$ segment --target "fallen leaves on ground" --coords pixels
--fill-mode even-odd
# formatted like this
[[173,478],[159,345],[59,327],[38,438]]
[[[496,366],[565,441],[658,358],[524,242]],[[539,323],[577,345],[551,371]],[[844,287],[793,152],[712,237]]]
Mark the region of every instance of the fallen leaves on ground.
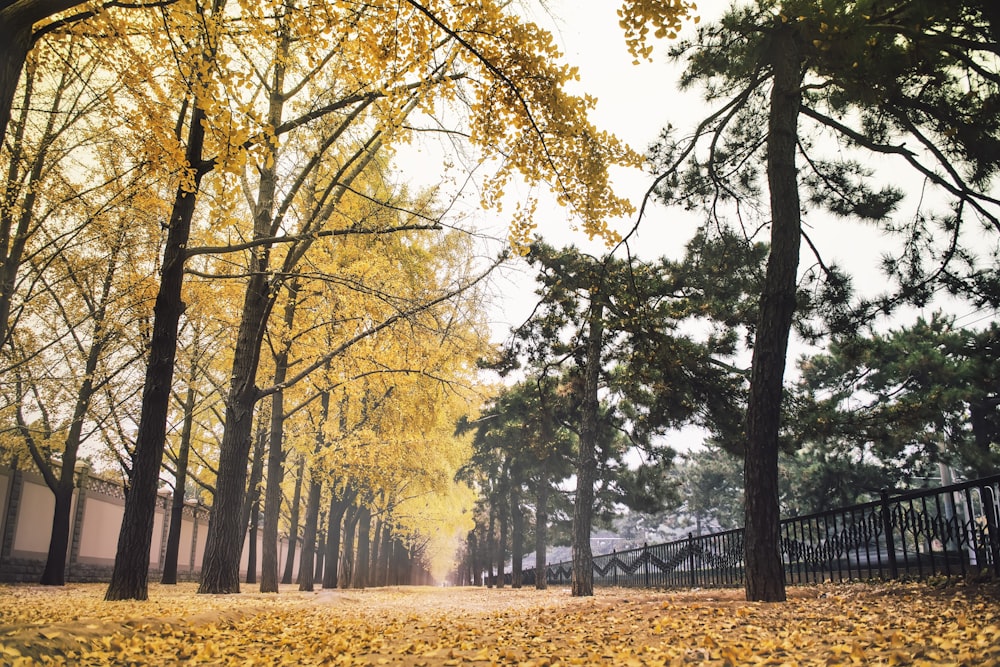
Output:
[[664,591],[601,589],[591,598],[571,598],[567,589],[397,588],[306,593],[288,588],[278,594],[196,595],[194,585],[153,586],[146,602],[103,602],[104,585],[69,585],[63,588],[0,585],[0,664],[145,665],[184,664],[227,665],[520,665],[524,667],[552,667],[570,665],[896,665],[1000,665],[1000,589],[995,585],[952,585],[938,588],[912,584],[852,584],[790,589],[787,603],[747,603],[738,590]]

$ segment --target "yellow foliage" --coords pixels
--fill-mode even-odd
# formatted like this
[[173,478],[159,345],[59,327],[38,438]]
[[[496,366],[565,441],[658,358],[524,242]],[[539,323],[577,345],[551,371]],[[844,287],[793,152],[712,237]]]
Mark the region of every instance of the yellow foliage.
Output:
[[618,11],[620,27],[624,30],[626,43],[630,53],[635,59],[636,65],[641,59],[650,60],[653,47],[647,43],[651,26],[653,30],[652,36],[657,39],[667,38],[672,39],[676,38],[684,20],[693,20],[696,24],[699,18],[693,13],[697,11],[696,3],[685,0],[626,0]]

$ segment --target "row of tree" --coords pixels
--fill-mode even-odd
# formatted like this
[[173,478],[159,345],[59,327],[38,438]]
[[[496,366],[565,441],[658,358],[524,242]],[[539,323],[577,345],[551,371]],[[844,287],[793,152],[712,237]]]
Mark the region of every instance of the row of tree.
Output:
[[[238,564],[260,407],[270,403],[266,497],[279,498],[286,418],[311,413],[301,449],[317,459],[344,454],[344,465],[368,474],[370,444],[387,440],[384,426],[364,426],[401,394],[375,381],[389,375],[422,378],[434,389],[407,391],[405,401],[454,396],[452,387],[470,384],[471,363],[447,366],[459,380],[424,358],[469,320],[463,316],[484,268],[442,226],[453,223],[430,195],[409,195],[387,176],[393,150],[425,129],[468,138],[478,162],[498,167],[481,187],[485,205],[499,205],[515,172],[552,183],[560,201],[579,214],[582,228],[614,242],[609,220],[631,210],[610,192],[607,167],[641,162],[629,149],[586,120],[592,100],[565,94],[562,86],[576,74],[560,62],[550,36],[497,2],[229,3],[197,0],[131,6],[9,0],[1,3],[0,128],[7,171],[1,213],[0,340],[8,357],[3,376],[7,430],[39,455],[62,448],[63,435],[81,441],[118,430],[130,485],[109,599],[145,597],[155,495],[160,481],[179,351],[189,335],[211,340],[212,323],[227,303],[233,320],[224,324],[216,412],[208,429],[218,441],[212,468],[212,513],[201,590],[207,593],[239,590]],[[683,269],[550,252],[537,254],[549,299],[540,315],[517,334],[539,401],[550,393],[567,402],[567,417],[552,418],[576,436],[574,594],[588,593],[590,519],[597,491],[613,487],[637,502],[660,477],[630,477],[624,451],[643,451],[655,467],[668,456],[655,443],[665,430],[691,421],[734,437],[744,462],[748,599],[780,600],[785,596],[777,545],[784,377],[791,328],[816,338],[858,332],[902,303],[922,305],[942,286],[974,303],[996,307],[996,245],[981,243],[1000,229],[999,201],[989,193],[1000,141],[996,124],[998,15],[990,0],[766,0],[734,7],[670,53],[685,63],[682,85],[701,85],[716,109],[688,137],[667,132],[648,157],[658,173],[654,195],[668,205],[682,205],[706,213],[706,229],[691,246],[739,249],[736,263],[690,260],[685,282]],[[869,222],[899,238],[902,251],[882,261],[888,279],[883,293],[855,295],[847,272],[826,260],[804,224],[828,224],[819,212]],[[650,37],[673,37],[694,8],[673,0],[625,2],[620,14],[628,46],[637,58],[651,57]],[[911,167],[927,196],[907,199],[865,165],[873,158]],[[29,381],[43,372],[79,373],[73,390],[55,403],[38,395]],[[511,225],[513,247],[524,250],[535,223],[531,204],[519,208]],[[749,372],[733,372],[734,322],[743,324],[752,354]],[[442,427],[455,408],[397,412]],[[767,253],[766,268],[741,274],[742,257]],[[108,388],[107,376],[131,387],[132,409]],[[208,325],[187,325],[202,288]],[[73,456],[62,454],[54,483],[70,477]],[[125,346],[103,337],[120,329],[137,332]],[[332,307],[312,323],[309,296]],[[989,439],[990,393],[982,404],[987,419],[974,430]],[[478,345],[471,333],[458,344],[466,361]],[[801,240],[816,256],[812,267],[800,268]],[[209,375],[192,375],[195,401]],[[712,288],[701,304],[685,291]],[[266,544],[277,534],[273,518],[265,522]],[[79,306],[54,298],[80,291]],[[397,361],[388,364],[375,350],[391,349]],[[506,453],[499,466],[521,474]],[[519,494],[497,490],[516,507]]]
[[[684,66],[681,87],[699,87],[713,110],[688,135],[669,127],[648,155],[657,176],[650,195],[665,203],[705,214],[704,239],[743,238],[749,246],[766,233],[766,265],[753,264],[752,298],[740,309],[752,358],[747,372],[733,373],[697,405],[716,416],[701,420],[725,447],[743,458],[746,589],[748,600],[784,600],[784,575],[778,547],[781,500],[779,457],[791,428],[833,450],[847,448],[865,462],[876,447],[912,458],[962,448],[966,466],[980,471],[996,464],[997,395],[989,383],[972,383],[995,370],[995,329],[982,333],[955,332],[941,317],[887,337],[868,336],[880,320],[905,305],[925,306],[942,290],[976,308],[996,309],[1000,201],[990,191],[1000,161],[998,12],[995,3],[979,0],[942,4],[929,0],[863,0],[847,3],[822,0],[763,1],[735,4],[669,53]],[[719,366],[695,363],[704,349],[689,349],[670,359],[686,339],[662,335],[685,317],[657,318],[655,308],[639,306],[646,297],[643,269],[627,272],[622,288],[603,290],[617,279],[612,259],[600,259],[583,269],[569,264],[554,274],[548,311],[535,320],[540,334],[526,356],[546,372],[565,363],[578,369],[569,383],[578,395],[574,551],[574,593],[589,592],[589,522],[602,418],[613,405],[625,406],[627,431],[636,443],[670,420],[691,420],[682,389],[697,370]],[[836,224],[841,237],[857,232],[847,221],[870,224],[897,242],[879,264],[884,276],[875,291],[856,291],[849,271],[831,261],[811,230]],[[651,57],[650,37],[676,36],[677,22],[649,21],[649,13],[669,4],[673,18],[688,16],[692,8],[684,3],[643,3],[620,11],[629,47],[637,59]],[[810,342],[833,338],[830,354],[804,365],[806,387],[799,401],[788,401],[784,379],[788,346],[794,328]],[[567,276],[573,281],[575,318],[551,319]],[[650,350],[667,351],[655,366],[639,363],[635,343],[618,347],[615,341],[633,341],[640,331]],[[657,306],[671,302],[672,282],[653,288]],[[731,323],[728,309],[705,303],[705,315]],[[744,274],[720,261],[740,291]],[[688,376],[669,373],[677,366],[688,369]],[[800,265],[804,247],[814,259]],[[639,319],[630,323],[619,319],[624,312]],[[630,381],[615,385],[616,372]]]
[[[498,207],[514,174],[551,182],[588,231],[598,233],[631,206],[609,190],[608,167],[638,163],[638,156],[586,120],[594,101],[564,92],[575,71],[559,62],[551,36],[513,13],[506,3],[390,2],[242,2],[179,0],[148,4],[7,0],[0,4],[0,125],[5,176],[0,205],[0,328],[5,458],[39,468],[58,499],[45,583],[62,583],[73,470],[82,450],[112,458],[128,484],[125,511],[108,599],[146,598],[155,497],[165,477],[173,483],[178,514],[192,481],[212,504],[200,592],[238,592],[240,554],[249,523],[263,507],[263,590],[277,590],[276,544],[286,500],[288,460],[299,461],[295,484],[307,478],[304,542],[314,542],[324,492],[332,506],[353,490],[387,527],[385,534],[410,544],[454,530],[470,495],[452,480],[467,447],[453,433],[454,420],[482,398],[475,360],[488,354],[481,280],[495,265],[436,191],[410,193],[392,168],[395,150],[418,137],[437,133],[462,147],[457,157],[494,168],[478,185],[485,205]],[[531,228],[528,205],[512,222],[514,244]]]
[[[537,266],[540,302],[533,318],[513,336],[510,350],[526,364],[527,376],[504,390],[477,419],[460,421],[459,432],[473,430],[473,456],[460,475],[479,490],[474,529],[469,532],[456,575],[461,581],[503,586],[507,563],[514,587],[521,586],[522,559],[534,543],[536,572],[545,572],[547,545],[579,545],[576,493],[569,488],[579,470],[584,402],[580,363],[590,330],[581,315],[590,311],[587,302],[569,303],[568,294],[595,299],[585,267],[600,271],[620,314],[635,302],[637,274],[661,284],[647,295],[672,302],[669,307],[603,319],[598,429],[593,457],[596,493],[586,525],[605,524],[638,544],[742,527],[745,517],[742,427],[737,418],[748,402],[748,372],[737,365],[753,319],[753,295],[763,275],[766,250],[733,238],[706,245],[699,236],[681,262],[600,262],[571,248],[558,251],[537,243],[528,258]],[[824,352],[798,358],[799,379],[786,388],[779,456],[779,501],[782,517],[802,515],[877,499],[882,489],[898,490],[994,474],[1000,467],[1000,395],[995,384],[1000,327],[957,328],[954,317],[936,313],[930,320],[868,336],[837,337]],[[705,438],[701,447],[678,455],[668,446],[683,426],[696,426]],[[650,374],[670,369],[671,377],[658,387]],[[734,276],[747,277],[741,291]]]

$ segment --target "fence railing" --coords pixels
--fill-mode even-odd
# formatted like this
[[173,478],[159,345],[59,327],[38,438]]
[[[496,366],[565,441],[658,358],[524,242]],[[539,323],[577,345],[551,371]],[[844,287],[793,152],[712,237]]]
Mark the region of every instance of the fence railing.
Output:
[[[937,575],[958,576],[985,574],[1000,577],[1000,474],[936,489],[914,491],[893,495],[883,491],[879,500],[781,521],[780,548],[788,584],[875,579],[924,578]],[[736,587],[744,585],[743,529],[711,534],[593,557],[594,585],[663,588],[694,587]],[[545,568],[548,584],[570,584],[572,573],[572,562],[560,562]],[[534,585],[536,570],[526,569],[521,580],[524,585]]]

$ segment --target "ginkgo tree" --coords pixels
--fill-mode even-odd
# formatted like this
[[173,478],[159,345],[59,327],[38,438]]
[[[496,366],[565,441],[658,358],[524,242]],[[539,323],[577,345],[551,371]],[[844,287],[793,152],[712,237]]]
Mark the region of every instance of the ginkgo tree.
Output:
[[[201,93],[194,96],[188,155],[193,180],[182,181],[174,212],[191,211],[200,180],[219,166],[241,167],[248,158],[259,159],[266,170],[281,162],[275,151],[281,133],[310,128],[310,121],[333,112],[350,112],[342,121],[343,130],[370,122],[351,159],[341,166],[341,175],[354,178],[382,147],[398,139],[405,115],[437,96],[453,100],[459,84],[471,89],[471,139],[488,157],[502,159],[500,168],[485,190],[485,203],[495,205],[515,170],[530,178],[552,180],[561,201],[579,211],[584,229],[599,234],[609,217],[629,210],[629,204],[611,193],[606,168],[611,163],[637,164],[635,156],[609,136],[596,131],[584,118],[592,102],[565,94],[558,85],[574,75],[572,70],[553,61],[557,53],[550,36],[500,7],[485,3],[474,8],[409,4],[369,7],[357,14],[353,8],[312,13],[312,8],[254,16],[252,12],[229,14],[216,4],[198,61],[209,66],[193,69]],[[312,35],[343,34],[337,27],[350,27],[351,40],[331,42],[330,55],[317,58],[320,64],[342,54],[352,65],[335,73],[352,77],[327,90],[328,103],[289,121],[275,122],[274,109],[288,103],[281,98],[282,82],[269,74],[257,82],[270,89],[269,112],[258,116],[244,103],[244,115],[238,118],[207,93],[206,84],[219,94],[235,77],[218,78],[225,27],[256,20],[259,30],[234,30],[234,44],[252,33],[255,49],[274,39],[280,43],[288,29],[309,30]],[[256,362],[250,362],[232,387],[220,462],[220,474],[235,475],[231,483],[216,485],[217,520],[212,525],[203,582],[205,591],[235,587],[230,546],[220,562],[224,575],[213,570],[216,552],[237,537],[237,527],[223,525],[233,514],[223,509],[242,498],[249,409],[258,398],[251,389]],[[127,567],[124,562],[142,552],[145,541],[144,520],[127,509],[119,552],[120,574],[114,577],[108,597],[143,596],[140,562]],[[154,331],[151,359],[169,360],[159,346],[173,347],[177,322],[168,305],[177,301],[178,280],[163,281],[159,300],[165,309]],[[257,197],[257,242],[262,253],[252,280],[263,280],[268,267],[265,236],[275,211],[266,196]],[[183,260],[191,214],[186,213],[169,227],[176,237],[167,239],[165,270]],[[254,359],[256,320],[265,311],[254,305],[245,322],[237,359]],[[137,458],[155,463],[160,455],[156,445],[141,424]],[[303,68],[309,54],[272,60],[285,68]],[[223,140],[217,130],[235,123],[250,130]],[[350,179],[330,191],[327,211],[343,196]],[[167,367],[149,372],[150,389],[170,375]],[[161,400],[154,393],[144,402],[151,420]],[[389,24],[408,25],[408,31],[385,34],[380,27]],[[206,161],[202,150],[207,145],[223,151],[218,158]],[[145,488],[129,496],[139,505],[149,493]],[[293,42],[327,48],[323,39]],[[319,229],[320,219],[307,222],[310,235]],[[234,59],[224,60],[228,72],[239,71]],[[148,473],[141,485],[147,488],[153,481]],[[334,138],[350,139],[349,132],[340,132]],[[259,288],[249,288],[247,295],[260,295]],[[236,89],[226,95],[239,100]],[[484,78],[469,76],[478,71]]]

